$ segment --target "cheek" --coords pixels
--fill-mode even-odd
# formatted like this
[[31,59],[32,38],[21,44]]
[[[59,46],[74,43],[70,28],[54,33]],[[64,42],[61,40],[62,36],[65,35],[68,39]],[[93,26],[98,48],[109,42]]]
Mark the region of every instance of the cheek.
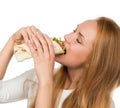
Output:
[[80,47],[81,48],[73,47],[68,50],[66,55],[62,55],[58,57],[57,57],[56,61],[66,66],[73,67],[77,67],[84,63],[85,63],[86,60],[89,53],[87,49]]
[[58,62],[66,66],[71,67],[75,67],[73,68],[81,66],[81,64],[85,63],[86,60],[88,56],[90,51],[89,51],[87,47],[82,46],[78,47],[79,46],[75,47],[77,46],[71,46],[73,47],[69,47],[67,51],[67,54],[65,55],[61,55],[56,57],[56,62]]
[[79,49],[75,50],[74,48],[74,52],[73,50],[70,54],[69,52],[68,58],[69,56],[68,62],[74,64],[75,65],[79,65],[85,62],[87,58],[88,54],[89,53],[85,50],[81,49],[77,50]]

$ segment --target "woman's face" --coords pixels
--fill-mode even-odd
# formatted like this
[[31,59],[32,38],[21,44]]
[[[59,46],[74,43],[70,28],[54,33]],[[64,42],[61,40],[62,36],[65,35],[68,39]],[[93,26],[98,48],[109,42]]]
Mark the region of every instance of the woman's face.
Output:
[[91,21],[82,22],[84,23],[79,24],[75,30],[71,33],[70,34],[66,34],[64,37],[65,41],[64,43],[66,48],[66,53],[67,54],[63,55],[56,56],[56,61],[68,67],[74,68],[78,68],[84,65],[87,58],[92,48],[92,46],[97,30],[97,22],[93,20],[89,20]]

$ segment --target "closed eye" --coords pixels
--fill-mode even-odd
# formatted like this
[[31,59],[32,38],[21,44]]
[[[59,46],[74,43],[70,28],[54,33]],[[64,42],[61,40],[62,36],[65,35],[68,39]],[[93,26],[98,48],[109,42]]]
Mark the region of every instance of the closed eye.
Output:
[[81,44],[83,43],[78,40],[80,39],[76,39],[77,43]]

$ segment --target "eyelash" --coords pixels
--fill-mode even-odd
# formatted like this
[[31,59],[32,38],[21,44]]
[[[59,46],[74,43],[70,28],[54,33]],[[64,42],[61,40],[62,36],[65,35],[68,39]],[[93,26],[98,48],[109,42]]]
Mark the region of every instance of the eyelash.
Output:
[[82,44],[78,39],[76,39],[77,43]]
[[[77,43],[82,44],[79,40],[80,39],[76,39]],[[73,30],[73,32],[76,32],[76,30]]]

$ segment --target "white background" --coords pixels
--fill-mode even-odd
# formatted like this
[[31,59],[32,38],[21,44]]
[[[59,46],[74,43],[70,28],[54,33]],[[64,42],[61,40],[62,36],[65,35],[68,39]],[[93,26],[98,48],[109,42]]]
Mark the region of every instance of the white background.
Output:
[[[98,17],[103,16],[109,17],[113,19],[120,25],[120,13],[119,15],[120,5],[119,0],[0,0],[0,51],[8,39],[14,32],[22,27],[33,25],[34,25],[39,28],[42,32],[44,32],[50,36],[55,36],[62,37],[67,33],[72,32],[72,31],[77,25],[78,24],[85,20],[89,19],[93,19]],[[33,63],[32,59],[25,61],[21,63],[18,63],[14,57],[13,57],[8,67],[4,80],[7,80],[13,78],[18,75],[31,68],[33,68]],[[12,103],[4,104],[0,104],[0,107],[5,108],[26,108],[26,100],[22,100],[22,101]],[[120,89],[117,89],[114,94],[113,98],[115,102],[116,106],[116,108],[120,108]]]

